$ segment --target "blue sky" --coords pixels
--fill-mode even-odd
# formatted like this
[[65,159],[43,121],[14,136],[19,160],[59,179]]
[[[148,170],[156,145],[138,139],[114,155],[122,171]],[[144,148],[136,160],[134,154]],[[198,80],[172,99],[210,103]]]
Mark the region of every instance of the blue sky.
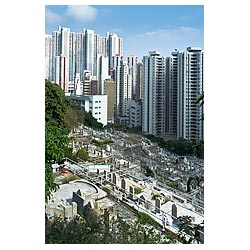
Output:
[[141,60],[143,55],[147,55],[150,50],[157,50],[164,56],[168,56],[175,48],[183,52],[189,46],[198,46],[204,48],[204,5],[102,5],[104,6],[96,5],[89,6],[87,5],[47,5],[45,11],[45,28],[46,34],[50,34],[60,26],[67,27],[74,32],[81,32],[83,28],[92,29],[101,36],[105,36],[106,32],[114,32],[124,39],[124,57],[135,53]]

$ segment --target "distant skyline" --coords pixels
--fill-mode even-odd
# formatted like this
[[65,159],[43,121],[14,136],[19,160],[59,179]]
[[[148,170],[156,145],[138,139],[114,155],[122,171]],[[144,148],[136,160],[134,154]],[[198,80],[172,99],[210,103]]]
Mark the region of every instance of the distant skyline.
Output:
[[124,40],[124,57],[129,56],[131,54],[137,55],[141,61],[144,55],[148,55],[148,52],[154,50],[159,51],[164,56],[169,56],[171,52],[177,49],[184,52],[188,46],[197,46],[204,48],[204,5],[91,5],[47,5],[45,11],[45,30],[46,34],[50,34],[54,31],[58,29],[58,26],[67,27],[73,32],[82,32],[83,28],[92,29],[98,34],[105,36],[106,32],[115,33]]

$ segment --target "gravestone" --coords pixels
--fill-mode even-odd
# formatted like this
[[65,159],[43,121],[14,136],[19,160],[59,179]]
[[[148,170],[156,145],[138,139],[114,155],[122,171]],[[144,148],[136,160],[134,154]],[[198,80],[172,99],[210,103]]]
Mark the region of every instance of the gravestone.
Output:
[[112,174],[110,174],[112,173],[108,174],[108,181],[110,181],[111,183],[112,179]]
[[107,179],[107,172],[108,171],[104,170],[104,179]]
[[160,199],[156,199],[155,202],[155,211],[156,213],[160,213],[161,206],[161,202]]
[[113,173],[113,177],[112,181],[115,186],[116,184],[117,178],[116,173]]
[[133,200],[134,200],[134,188],[135,187],[131,186],[129,188],[129,198]]
[[127,191],[126,190],[126,185],[127,187],[126,182],[124,178],[121,180],[121,187],[123,192]]
[[177,207],[174,203],[172,206],[172,214],[173,222],[176,222],[177,220]]

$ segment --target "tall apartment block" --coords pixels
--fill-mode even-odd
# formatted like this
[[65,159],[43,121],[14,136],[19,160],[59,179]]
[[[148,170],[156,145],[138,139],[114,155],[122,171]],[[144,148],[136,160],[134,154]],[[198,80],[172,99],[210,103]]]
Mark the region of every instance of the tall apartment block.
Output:
[[[48,79],[54,82],[58,83],[58,77],[59,71],[63,72],[64,75],[65,73],[64,79],[65,83],[63,84],[68,86],[69,76],[69,70],[70,64],[72,67],[72,63],[69,58],[70,54],[70,29],[68,28],[61,28],[59,25],[58,31],[56,31],[52,32],[51,49],[51,71],[52,73],[50,74]],[[64,92],[68,90],[68,88],[64,88]],[[58,70],[58,66],[62,67],[64,68],[59,69]],[[60,61],[59,57],[61,57]],[[63,56],[63,60],[62,62],[62,58]]]
[[166,58],[166,64],[167,62],[166,71],[167,75],[166,94],[166,132],[168,139],[177,139],[177,135],[178,125],[177,121],[178,107],[178,102],[179,98],[178,93],[179,85],[178,87],[179,81],[179,73],[178,66],[180,66],[180,64],[178,64],[179,60],[178,60],[180,55],[183,54],[176,51],[171,53],[171,56]]
[[101,95],[105,93],[105,83],[104,85],[105,80],[110,79],[110,77],[108,73],[108,57],[106,57],[100,54],[97,54],[97,68],[96,66],[97,72],[97,78],[98,82],[97,91],[99,95]]
[[94,54],[95,50],[94,48],[95,42],[94,44],[95,39],[94,32],[95,31],[87,29],[85,32],[84,47],[84,69],[90,71],[91,75],[93,75],[94,71]]
[[192,141],[198,141],[203,140],[203,123],[202,119],[203,107],[196,103],[199,94],[203,93],[203,49],[196,47],[188,47],[185,53],[176,51],[171,53],[171,56],[167,60],[167,84],[166,121],[166,134],[175,138],[183,138]]
[[107,47],[107,51],[109,59],[109,69],[114,68],[113,62],[112,58],[115,56],[122,56],[123,54],[123,39],[118,37],[117,34],[113,33],[109,34],[110,33],[107,33],[108,37]]
[[52,80],[52,35],[45,35],[45,79]]
[[166,109],[165,105],[166,89],[166,60],[159,52],[155,51],[151,51],[148,56],[143,56],[143,62],[142,99],[142,131],[147,134],[152,134],[156,136],[165,136],[165,115]]
[[132,98],[132,85],[131,76],[129,72],[129,67],[127,63],[127,61],[123,61],[121,60],[115,71],[115,118],[118,123],[126,123],[126,125],[129,121],[129,109],[130,101]]
[[137,63],[136,68],[136,83],[135,98],[137,100],[142,99],[142,80],[143,64],[141,63]]
[[61,54],[60,56],[56,56],[55,59],[55,81],[61,88],[66,93],[68,93],[68,68],[67,64],[68,62],[65,55]]
[[182,80],[182,86],[180,87],[179,96],[178,121],[179,127],[177,137],[182,137],[190,141],[198,141],[203,140],[203,122],[202,118],[203,108],[198,104],[196,104],[197,98],[199,94],[203,93],[203,50],[198,47],[188,47],[186,52],[183,53],[182,60],[182,73],[179,78]]
[[75,73],[79,74],[80,80],[83,81],[84,75],[84,46],[83,48],[84,40],[85,38],[84,33],[76,33],[75,51]]
[[127,59],[130,71],[130,73],[132,77],[132,95],[133,99],[135,99],[136,91],[136,77],[137,71],[138,57],[134,55],[129,55]]

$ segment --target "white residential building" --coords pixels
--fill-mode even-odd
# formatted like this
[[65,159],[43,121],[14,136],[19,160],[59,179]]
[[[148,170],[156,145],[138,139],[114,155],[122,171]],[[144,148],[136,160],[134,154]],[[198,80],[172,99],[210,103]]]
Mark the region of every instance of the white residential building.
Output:
[[108,57],[106,57],[100,54],[98,54],[97,57],[97,81],[98,79],[97,93],[101,95],[105,94],[105,83],[104,85],[105,80],[106,80],[110,79],[108,65]]
[[117,34],[113,33],[109,34],[107,34],[108,36],[108,51],[107,49],[109,60],[109,68],[113,68],[114,67],[112,58],[115,56],[122,56],[123,54],[123,39],[118,37]]
[[93,117],[97,119],[98,122],[103,124],[104,126],[107,125],[107,95],[97,95],[77,96],[72,96],[72,95],[68,97],[74,102],[78,104],[81,108],[87,112],[91,112]]
[[47,35],[46,33],[45,38],[45,79],[47,79],[51,81],[52,79],[52,35]]
[[96,118],[98,122],[102,123],[104,126],[107,125],[107,95],[93,95],[88,97],[89,99],[89,110],[92,114],[94,118]]
[[161,136],[165,135],[165,115],[166,107],[165,109],[166,87],[166,61],[164,57],[160,55],[160,53],[156,51],[151,51],[148,56],[143,56],[143,78],[142,83],[143,87],[142,94],[142,131],[147,134],[152,134],[156,136]]
[[177,135],[178,125],[177,121],[178,107],[178,102],[179,94],[178,96],[179,84],[179,70],[180,64],[178,63],[179,61],[179,57],[183,54],[180,52],[176,51],[171,53],[170,57],[166,57],[167,65],[166,69],[167,71],[167,81],[166,102],[166,133],[169,138],[177,139]]
[[188,47],[186,52],[181,55],[179,62],[179,67],[180,69],[178,77],[179,77],[178,104],[178,132],[177,136],[178,138],[182,137],[190,141],[198,141],[203,140],[203,121],[202,119],[203,107],[196,103],[199,94],[203,93],[203,50],[198,47]]
[[68,93],[68,72],[67,61],[65,55],[61,54],[60,56],[56,56],[55,59],[55,83],[57,83],[65,93]]
[[95,51],[94,47],[95,44],[94,30],[90,30],[88,28],[85,32],[84,43],[84,69],[86,70],[90,70],[90,71],[93,76],[94,70],[94,56]]
[[69,69],[69,82],[73,82],[75,77],[76,69],[76,51],[76,33],[74,32],[70,32],[69,37]]
[[126,61],[120,61],[120,64],[116,67],[115,74],[115,119],[119,121],[122,116],[122,122],[128,123],[129,121],[129,108],[130,102],[132,98],[132,87],[131,76],[129,72],[129,67]]
[[84,33],[76,33],[75,57],[75,73],[80,73],[80,80],[83,81],[84,71],[84,53],[83,49],[84,39]]
[[137,67],[138,61],[138,57],[134,55],[129,55],[127,59],[130,71],[130,72],[132,79],[132,94],[133,98],[135,98],[136,92],[136,83],[137,77],[136,79],[137,73]]
[[51,43],[52,49],[51,47],[52,53],[52,77],[51,75],[52,79],[51,80],[52,82],[56,82],[56,61],[55,57],[60,55],[61,54],[60,51],[60,31],[61,27],[59,27],[57,31],[52,32],[52,45]]
[[[51,49],[51,55],[50,59],[51,65],[51,70],[50,81],[58,83],[59,81],[58,77],[59,71],[58,73],[59,60],[61,65],[60,67],[62,71],[63,69],[63,74],[65,74],[64,79],[68,79],[63,81],[65,81],[65,82],[69,80],[69,67],[70,63],[69,59],[70,55],[70,29],[64,27],[62,28],[59,26],[57,31],[52,32]],[[61,55],[63,55],[63,61],[62,63],[62,59]],[[74,62],[71,62],[72,66]],[[69,87],[65,87],[66,90]],[[61,76],[62,78],[62,73]]]
[[108,43],[108,38],[106,37],[101,37],[101,54],[105,57],[109,56],[108,55],[107,51]]

